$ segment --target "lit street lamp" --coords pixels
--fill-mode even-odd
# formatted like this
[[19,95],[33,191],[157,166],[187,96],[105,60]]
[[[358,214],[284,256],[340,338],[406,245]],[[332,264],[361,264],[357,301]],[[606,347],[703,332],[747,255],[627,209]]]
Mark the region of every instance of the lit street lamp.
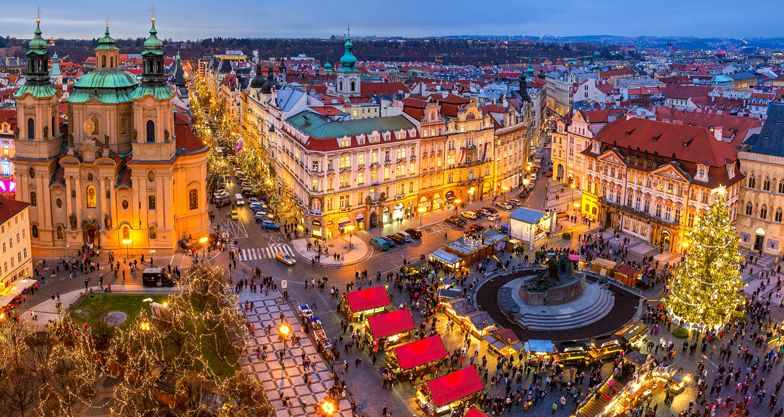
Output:
[[129,247],[132,243],[133,242],[132,239],[123,239],[122,242],[125,246],[126,244],[126,260],[129,256]]
[[321,413],[327,417],[331,417],[335,412],[336,411],[336,407],[335,403],[328,398],[326,398],[322,403],[320,407],[320,409]]
[[506,193],[511,189],[507,186],[505,185],[503,186],[502,187],[503,201],[506,202]]
[[349,249],[352,249],[352,245],[351,240],[354,229],[355,231],[355,226],[350,224],[345,228],[347,232],[348,230],[349,236]]
[[458,207],[461,202],[462,204],[462,200],[458,198],[459,199],[455,199],[453,202],[455,205],[455,213],[457,216],[458,212]]
[[283,342],[284,347],[285,346],[288,335],[290,334],[291,330],[290,326],[286,323],[282,321],[278,328],[278,332],[280,337]]
[[202,246],[203,251],[202,252],[202,258],[206,257],[205,256],[205,253],[206,247],[209,241],[209,238],[206,236],[204,236],[199,239],[199,242]]
[[418,206],[417,212],[419,213],[420,227],[421,229],[423,222],[423,215],[426,211],[426,208],[421,206],[419,208]]

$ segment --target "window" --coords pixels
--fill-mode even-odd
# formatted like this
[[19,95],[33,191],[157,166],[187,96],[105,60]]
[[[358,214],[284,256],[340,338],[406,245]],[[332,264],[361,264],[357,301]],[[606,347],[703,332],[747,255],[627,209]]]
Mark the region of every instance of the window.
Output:
[[122,229],[122,240],[126,241],[130,240],[130,229],[128,226],[124,226]]
[[681,218],[681,214],[680,209],[676,209],[675,212],[674,222],[676,223],[680,223]]
[[60,240],[64,239],[64,230],[62,225],[58,225],[56,231],[56,239]]
[[2,175],[5,176],[10,176],[11,174],[11,161],[7,159],[6,159],[1,162],[2,171]]
[[33,238],[36,239],[39,237],[39,231],[37,225],[32,225],[31,228],[31,233]]
[[766,177],[764,182],[763,185],[763,190],[766,191],[770,191],[771,181],[769,177]]
[[106,57],[105,55],[101,57],[101,66],[102,68],[106,68],[107,64]]
[[194,189],[193,189],[189,191],[189,208],[190,210],[194,210],[198,209],[198,190]]
[[746,205],[745,214],[751,216],[753,212],[753,206],[751,202],[748,202]]
[[37,205],[37,196],[35,192],[30,192],[30,202],[31,206],[36,207]]
[[149,196],[148,197],[148,209],[151,210],[155,210],[156,208],[156,200],[155,196],[151,195]]
[[687,220],[688,227],[693,227],[694,223],[694,214],[692,213],[688,213]]
[[782,221],[782,209],[780,208],[778,208],[775,213],[774,221],[781,223]]
[[754,176],[750,176],[748,179],[748,188],[755,188],[756,182],[755,178]]
[[148,120],[146,123],[146,142],[151,143],[155,142],[155,124],[152,120]]
[[96,202],[97,200],[95,187],[91,185],[89,185],[86,190],[86,202],[87,208],[96,208]]
[[29,140],[33,140],[35,136],[35,122],[33,118],[28,118],[27,123],[27,137]]
[[780,193],[784,194],[784,179],[782,180],[780,180],[778,184],[778,193]]
[[762,219],[766,219],[767,217],[767,206],[763,204],[760,210],[760,218]]

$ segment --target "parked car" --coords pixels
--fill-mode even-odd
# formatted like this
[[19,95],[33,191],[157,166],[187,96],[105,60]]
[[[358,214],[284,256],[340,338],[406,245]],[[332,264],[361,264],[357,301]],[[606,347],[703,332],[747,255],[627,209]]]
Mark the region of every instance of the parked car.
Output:
[[400,245],[401,245],[407,242],[406,241],[403,237],[396,233],[386,236],[386,237],[392,240],[395,244]]
[[545,175],[547,177],[552,177],[553,173],[552,170],[548,170]]
[[400,232],[396,233],[401,236],[405,239],[406,242],[409,242],[413,240],[411,235],[404,231],[400,231]]
[[485,230],[485,227],[481,225],[477,224],[473,224],[469,226],[465,229],[465,233],[468,234],[473,233],[477,233],[481,232]]
[[230,200],[227,198],[223,198],[219,199],[216,199],[214,205],[215,203],[215,207],[220,208],[226,206],[230,204]]
[[280,226],[276,223],[268,220],[265,220],[261,222],[261,227],[264,229],[275,230],[279,230]]
[[380,237],[375,237],[370,240],[371,245],[378,249],[382,251],[386,251],[390,249],[388,242]]
[[262,204],[262,202],[257,198],[259,197],[252,196],[247,199],[250,205],[251,204]]
[[512,210],[513,208],[514,207],[510,204],[506,202],[500,201],[502,202],[496,202],[495,205],[496,206],[505,210]]
[[450,224],[457,227],[462,227],[466,224],[466,220],[458,216],[453,216],[446,219],[446,223]]
[[497,209],[491,206],[485,206],[481,208],[491,213],[497,213]]
[[493,213],[488,211],[484,208],[481,208],[475,211],[479,214],[485,217],[487,217],[493,214]]
[[241,188],[241,194],[244,196],[252,196],[254,193],[253,189],[249,187],[245,186]]
[[502,217],[498,214],[493,213],[493,214],[488,215],[487,218],[490,221],[494,222],[500,219]]
[[383,239],[387,242],[391,249],[391,247],[393,247],[397,246],[395,242],[391,239],[388,237],[383,236],[379,236],[379,238]]
[[478,216],[476,212],[469,210],[465,211],[460,214],[465,218],[474,220],[478,218]]
[[282,252],[276,252],[275,255],[275,259],[282,263],[286,264],[286,265],[290,266],[295,265],[296,261],[294,257],[288,254],[286,254]]
[[238,210],[236,209],[232,209],[230,213],[230,218],[233,220],[237,220],[239,219]]
[[262,211],[256,211],[258,212],[254,213],[254,218],[255,218],[257,222],[267,221],[271,221],[275,217],[269,213]]
[[521,201],[517,199],[513,198],[506,201],[514,206],[519,206],[521,205]]
[[418,229],[414,228],[410,228],[405,230],[412,238],[417,239],[421,239],[422,235],[422,232]]
[[244,206],[245,204],[243,196],[240,194],[235,194],[235,201],[237,206]]

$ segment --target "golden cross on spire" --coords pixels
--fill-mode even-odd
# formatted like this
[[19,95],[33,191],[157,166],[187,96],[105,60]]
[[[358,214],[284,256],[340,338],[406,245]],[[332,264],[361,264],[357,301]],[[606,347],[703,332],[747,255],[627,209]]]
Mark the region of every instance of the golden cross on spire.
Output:
[[40,23],[41,19],[41,10],[40,6],[39,6],[36,11],[36,22],[39,23]]
[[151,6],[150,10],[151,14],[151,21],[154,22],[155,22],[156,18],[156,7],[154,3]]

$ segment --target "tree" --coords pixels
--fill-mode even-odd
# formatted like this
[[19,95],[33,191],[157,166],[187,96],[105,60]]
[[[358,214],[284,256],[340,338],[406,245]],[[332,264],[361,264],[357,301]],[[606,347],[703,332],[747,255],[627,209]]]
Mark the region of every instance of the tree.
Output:
[[707,211],[699,216],[692,231],[689,249],[681,263],[674,269],[670,284],[670,292],[664,302],[670,314],[685,328],[715,329],[727,323],[746,301],[740,292],[746,284],[742,282],[740,263],[742,259],[738,249],[738,239],[726,206],[726,188],[720,187],[712,191],[713,200]]

